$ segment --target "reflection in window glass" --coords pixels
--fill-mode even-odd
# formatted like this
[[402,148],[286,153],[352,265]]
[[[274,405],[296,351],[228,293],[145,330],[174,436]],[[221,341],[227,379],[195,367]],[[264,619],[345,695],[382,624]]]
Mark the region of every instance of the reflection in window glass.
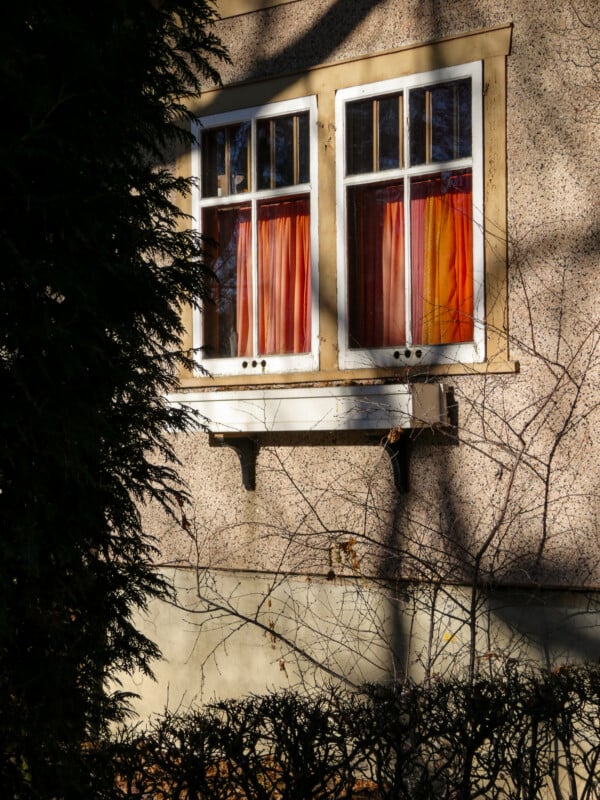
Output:
[[211,267],[214,274],[200,317],[202,358],[210,361],[209,371],[231,374],[259,368],[276,372],[285,356],[285,364],[311,366],[313,345],[310,168],[310,104],[303,100],[274,104],[274,113],[266,117],[262,108],[253,119],[251,109],[245,122],[223,125],[206,126],[200,130],[201,194],[199,201],[200,230],[212,241]]
[[347,143],[346,148],[346,166],[348,175],[372,172],[402,167],[402,94],[392,94],[376,98],[348,103],[346,107]]
[[250,189],[249,182],[250,122],[245,122],[240,124],[211,129],[202,133],[202,162],[204,166],[202,174],[202,194],[206,197],[225,196],[245,192]]
[[402,166],[402,95],[391,95],[381,98],[378,102],[378,123],[379,133],[378,170],[393,169]]
[[412,165],[450,161],[454,159],[469,157],[471,153],[471,82],[468,78],[411,90],[410,95],[410,161]]
[[257,176],[259,189],[271,189],[295,185],[308,182],[308,113],[303,113],[258,120],[257,125]]
[[347,174],[356,174],[373,171],[373,99],[358,101],[347,104],[346,111],[347,151]]
[[203,358],[231,357],[249,355],[252,350],[252,304],[247,301],[252,294],[251,219],[250,206],[227,206],[207,209],[203,213],[203,231],[216,242],[214,256],[211,266],[215,276],[209,289],[211,302],[205,304],[202,316],[203,332]]

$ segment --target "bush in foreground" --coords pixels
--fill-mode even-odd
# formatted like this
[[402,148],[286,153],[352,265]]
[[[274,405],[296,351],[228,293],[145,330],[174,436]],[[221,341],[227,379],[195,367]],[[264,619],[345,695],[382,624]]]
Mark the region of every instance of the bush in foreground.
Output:
[[150,498],[176,510],[182,497],[167,431],[185,429],[189,418],[164,400],[186,355],[180,352],[180,306],[203,295],[202,241],[186,228],[175,198],[189,189],[189,182],[174,175],[165,162],[165,151],[190,140],[182,125],[188,114],[186,100],[198,94],[204,79],[217,79],[212,64],[224,54],[210,27],[214,8],[208,0],[104,0],[100,3],[66,0],[23,0],[3,6],[0,30],[0,93],[3,101],[0,134],[1,215],[0,220],[0,443],[0,797],[4,800],[87,800],[100,794],[99,779],[80,743],[96,736],[124,711],[123,696],[107,692],[107,680],[134,669],[150,670],[157,648],[134,628],[133,615],[151,599],[169,590],[152,565],[152,544],[141,525],[138,506]]
[[328,693],[308,696],[288,692],[217,703],[184,715],[165,714],[143,730],[129,730],[113,745],[120,797],[160,800],[222,800],[235,797],[250,800],[306,800],[313,798],[367,798],[393,800],[497,798],[600,798],[600,780],[595,772],[600,758],[600,669],[584,666],[541,672],[511,668],[497,677],[469,683],[458,680],[439,680],[427,685],[370,686],[360,695],[332,689]]

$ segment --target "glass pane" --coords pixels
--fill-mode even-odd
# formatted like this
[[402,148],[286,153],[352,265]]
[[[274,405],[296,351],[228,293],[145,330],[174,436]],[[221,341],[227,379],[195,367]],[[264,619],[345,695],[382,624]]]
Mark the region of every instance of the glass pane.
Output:
[[224,196],[249,191],[249,152],[250,122],[245,122],[241,124],[206,130],[202,132],[202,193],[204,197]]
[[202,153],[202,184],[201,189],[203,197],[213,197],[217,196],[219,187],[222,182],[220,176],[225,176],[225,157],[226,129],[220,128],[210,130],[202,131],[201,135]]
[[258,316],[259,320],[258,343],[260,355],[310,352],[311,308],[311,274],[309,198],[301,197],[261,203],[258,208]]
[[471,79],[466,79],[415,89],[410,92],[410,152],[412,165],[441,162],[471,156]]
[[301,184],[310,182],[309,123],[309,113],[297,114],[298,124],[298,146],[299,150],[298,159],[298,178],[297,183]]
[[258,120],[256,129],[257,149],[257,189],[273,188],[273,180],[274,166],[272,162],[272,149],[271,145],[273,136],[272,132],[273,120]]
[[406,343],[405,312],[404,210],[404,194],[403,181],[374,185],[349,187],[348,195],[348,314],[349,347],[356,348],[400,345]]
[[472,227],[472,179],[470,171],[453,171],[411,180],[411,312],[413,344],[440,344],[473,341],[473,250]]
[[402,166],[402,104],[402,94],[383,97],[378,101],[379,143],[379,161],[378,166],[379,170],[392,169]]
[[247,191],[252,187],[250,186],[249,153],[250,123],[246,122],[239,125],[229,127],[229,186],[227,192],[223,191],[223,194],[234,194]]
[[374,168],[373,112],[373,99],[351,102],[346,105],[346,162],[348,175],[373,172]]
[[246,356],[252,354],[252,271],[251,216],[249,206],[225,207],[203,211],[203,232],[215,240],[214,257],[211,265],[215,276],[210,287],[210,299],[204,303],[202,316],[204,349],[203,358]]
[[296,114],[257,121],[257,150],[258,188],[264,189],[285,187],[308,181],[308,113]]

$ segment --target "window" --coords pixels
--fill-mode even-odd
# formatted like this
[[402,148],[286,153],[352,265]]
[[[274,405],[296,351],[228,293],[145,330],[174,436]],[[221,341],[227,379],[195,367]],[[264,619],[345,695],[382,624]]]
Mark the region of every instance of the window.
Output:
[[313,67],[303,72],[268,77],[204,92],[197,105],[199,143],[191,158],[198,185],[189,210],[200,229],[215,240],[212,299],[199,314],[185,309],[186,346],[200,348],[199,366],[207,371],[181,377],[185,388],[247,389],[260,387],[402,381],[412,374],[443,375],[515,371],[508,347],[506,188],[506,56],[510,53],[511,27],[507,25],[424,44]]
[[202,233],[212,240],[214,280],[210,288],[210,299],[196,318],[194,346],[200,348],[203,366],[213,375],[267,374],[315,370],[318,365],[317,334],[318,314],[316,212],[316,156],[315,151],[316,105],[314,96],[242,111],[203,117],[197,128],[199,146],[195,152],[195,173],[200,179],[193,212]]
[[338,315],[340,366],[346,368],[483,361],[485,344],[484,313],[484,282],[481,65],[476,63],[340,90],[336,97]]

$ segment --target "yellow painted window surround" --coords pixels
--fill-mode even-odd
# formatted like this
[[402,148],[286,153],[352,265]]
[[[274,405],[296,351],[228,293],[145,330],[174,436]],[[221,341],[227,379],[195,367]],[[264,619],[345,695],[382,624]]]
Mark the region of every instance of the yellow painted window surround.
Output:
[[[193,110],[199,118],[218,116],[248,108],[261,108],[273,103],[287,103],[304,98],[315,98],[317,113],[317,133],[316,138],[318,218],[318,369],[266,375],[224,375],[217,377],[181,374],[182,387],[225,387],[356,381],[403,380],[414,374],[446,375],[479,372],[507,372],[516,369],[509,359],[507,321],[506,142],[506,57],[510,51],[511,26],[502,26],[420,45],[309,69],[304,73],[284,75],[258,82],[233,85],[205,92]],[[474,62],[481,62],[483,165],[483,255],[485,266],[485,357],[480,363],[406,364],[396,367],[351,365],[341,369],[338,334],[338,250],[340,246],[336,228],[336,163],[341,156],[336,151],[336,96],[355,87],[405,79],[418,74],[460,67]],[[186,346],[192,347],[192,311],[185,310]],[[191,168],[190,154],[181,156],[180,169],[189,175]]]

